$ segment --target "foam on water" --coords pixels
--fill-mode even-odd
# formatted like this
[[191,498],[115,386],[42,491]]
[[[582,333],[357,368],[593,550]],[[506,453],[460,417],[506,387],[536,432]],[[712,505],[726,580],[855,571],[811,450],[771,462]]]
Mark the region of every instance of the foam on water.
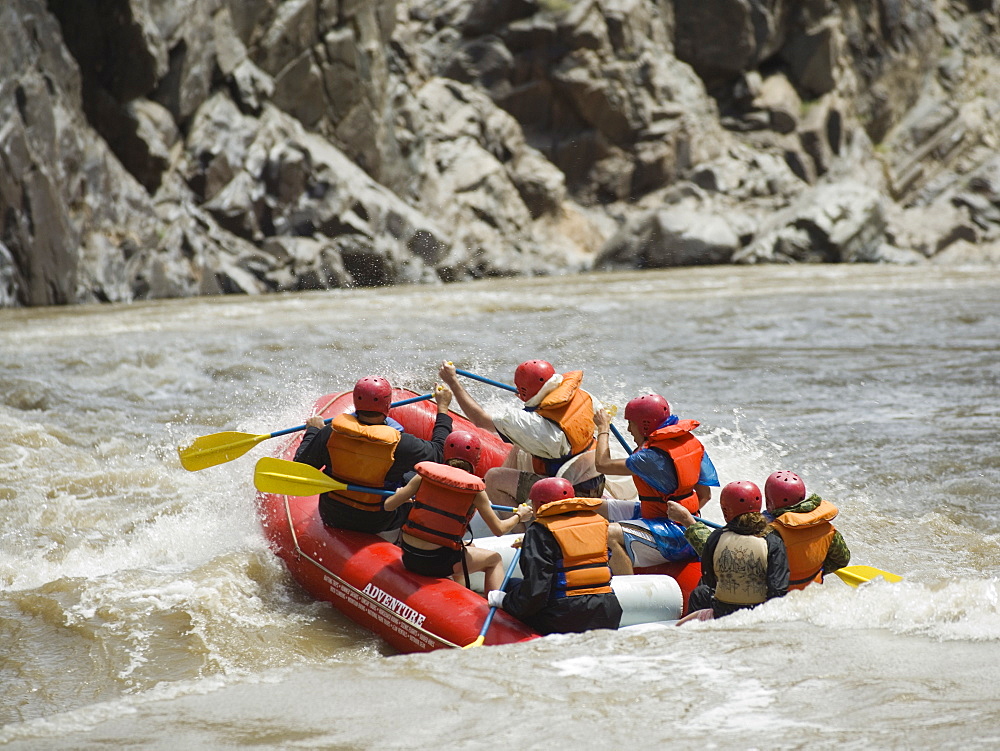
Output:
[[[205,699],[204,726],[247,732],[243,709],[269,707],[236,690],[267,680],[285,709],[269,721],[293,733],[302,696],[319,683],[338,698],[337,719],[322,737],[361,747],[385,746],[393,731],[339,720],[365,717],[395,689],[409,691],[471,748],[476,730],[453,707],[482,695],[513,703],[569,696],[602,724],[589,724],[557,702],[549,716],[529,716],[511,732],[520,744],[560,736],[582,744],[609,727],[608,740],[626,745],[712,737],[734,749],[752,747],[738,734],[800,729],[803,738],[857,741],[853,727],[833,728],[837,713],[864,714],[859,694],[880,710],[858,723],[877,732],[893,709],[891,728],[910,728],[912,686],[935,685],[989,720],[990,690],[962,692],[965,675],[997,655],[1000,508],[992,488],[1000,467],[984,448],[996,440],[986,367],[997,346],[988,336],[988,290],[975,279],[922,271],[826,269],[697,270],[449,287],[168,303],[8,316],[18,325],[0,327],[0,570],[0,628],[9,636],[8,664],[18,666],[0,693],[1,741],[47,737],[72,749],[76,732],[130,716],[165,743],[173,738],[170,721],[186,697]],[[375,372],[422,393],[432,388],[441,359],[506,383],[519,360],[545,355],[560,369],[586,368],[585,388],[620,411],[637,392],[662,391],[682,417],[694,418],[723,483],[744,477],[760,484],[774,469],[791,468],[842,510],[836,523],[852,548],[853,560],[904,575],[904,582],[850,588],[838,579],[717,621],[657,629],[549,638],[516,647],[380,660],[389,650],[374,637],[303,595],[265,544],[253,509],[252,467],[281,440],[268,441],[233,462],[191,474],[180,468],[176,450],[198,436],[225,430],[266,433],[304,423],[316,398]],[[634,727],[619,721],[634,711],[657,718],[665,707],[680,708],[684,726]],[[923,740],[961,737],[966,717],[955,703],[939,733],[923,727]],[[512,398],[496,388],[466,382],[488,407]],[[439,740],[440,728],[422,727],[415,712],[413,742]],[[957,324],[947,307],[959,298],[965,312]],[[865,670],[875,661],[888,697]],[[916,290],[892,303],[881,300],[897,290]],[[798,697],[796,711],[784,711],[788,692]],[[162,704],[163,726],[148,725]],[[705,516],[722,520],[714,501]],[[941,288],[965,285],[949,297]],[[954,332],[943,350],[941,332]]]

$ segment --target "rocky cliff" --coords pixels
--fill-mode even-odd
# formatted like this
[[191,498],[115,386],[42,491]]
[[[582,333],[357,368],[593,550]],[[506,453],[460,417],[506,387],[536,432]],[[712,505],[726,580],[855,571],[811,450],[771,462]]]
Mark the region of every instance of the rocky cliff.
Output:
[[540,275],[604,268],[767,262],[1000,262],[1000,0],[89,0],[4,0],[0,9],[0,306],[20,306],[449,281],[491,276]]

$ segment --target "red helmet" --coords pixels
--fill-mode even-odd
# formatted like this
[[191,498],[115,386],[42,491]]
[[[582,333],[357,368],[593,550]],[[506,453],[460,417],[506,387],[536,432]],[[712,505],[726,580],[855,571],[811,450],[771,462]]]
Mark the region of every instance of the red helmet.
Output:
[[751,512],[760,512],[762,507],[762,498],[760,488],[750,480],[729,482],[721,491],[720,504],[725,520],[728,522],[741,514]]
[[444,446],[443,457],[445,462],[454,459],[461,459],[470,463],[474,471],[477,465],[481,451],[481,442],[479,436],[469,431],[459,430],[449,433]]
[[522,363],[515,369],[514,380],[518,396],[522,401],[528,401],[538,393],[542,387],[555,373],[554,367],[549,363],[543,360],[531,360]]
[[379,376],[368,376],[357,381],[353,391],[353,402],[356,411],[368,411],[375,412],[388,416],[391,400],[392,388],[388,380]]
[[769,512],[795,505],[806,498],[806,488],[801,478],[793,472],[785,470],[781,470],[773,473],[766,479],[765,488],[766,507]]
[[660,426],[671,414],[671,407],[665,398],[656,394],[649,394],[632,399],[627,403],[624,414],[626,420],[636,422],[639,426],[643,436],[646,437]]
[[575,492],[572,484],[567,479],[554,477],[541,479],[533,484],[529,492],[529,497],[536,512],[544,505],[554,501],[575,497]]

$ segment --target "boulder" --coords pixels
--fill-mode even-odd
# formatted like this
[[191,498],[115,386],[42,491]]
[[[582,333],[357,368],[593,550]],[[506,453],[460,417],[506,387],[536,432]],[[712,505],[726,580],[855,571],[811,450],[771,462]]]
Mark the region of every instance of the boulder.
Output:
[[841,36],[836,18],[825,18],[816,25],[791,36],[781,49],[780,56],[787,63],[791,78],[795,85],[807,98],[814,99],[830,92],[835,88],[837,80],[837,67],[842,45]]
[[611,238],[597,256],[595,268],[655,268],[728,263],[740,245],[740,237],[724,217],[677,207],[653,211],[632,221]]
[[886,222],[882,195],[876,190],[858,183],[840,182],[821,185],[804,192],[797,202],[771,219],[747,247],[734,254],[732,260],[737,263],[826,262],[861,262],[877,260],[880,248],[885,244]]

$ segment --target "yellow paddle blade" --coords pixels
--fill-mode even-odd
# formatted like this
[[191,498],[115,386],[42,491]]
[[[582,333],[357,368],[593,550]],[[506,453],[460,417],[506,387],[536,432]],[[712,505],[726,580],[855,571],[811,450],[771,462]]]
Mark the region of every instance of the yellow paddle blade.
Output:
[[838,569],[834,573],[838,576],[846,583],[853,587],[855,587],[872,580],[881,577],[888,582],[896,582],[900,581],[904,578],[896,574],[865,565],[857,565]]
[[463,647],[463,649],[467,649],[482,646],[486,638],[482,635],[479,635],[475,641]]
[[257,462],[254,475],[254,486],[262,492],[293,496],[310,496],[331,490],[341,490],[347,488],[346,484],[332,479],[316,468],[302,463],[264,456]]
[[189,446],[178,449],[181,463],[186,470],[196,471],[233,460],[243,455],[259,443],[269,438],[272,434],[264,434],[256,435],[239,432],[222,432],[197,438]]

